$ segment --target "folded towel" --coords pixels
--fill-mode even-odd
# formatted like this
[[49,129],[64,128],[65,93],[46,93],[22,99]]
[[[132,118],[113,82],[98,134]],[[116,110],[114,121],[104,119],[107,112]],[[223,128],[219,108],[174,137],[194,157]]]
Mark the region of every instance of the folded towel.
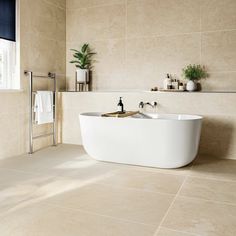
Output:
[[139,111],[125,111],[124,113],[116,112],[111,113],[107,113],[100,115],[103,117],[117,117],[122,118],[131,116],[135,115],[139,113]]
[[35,104],[34,108],[35,116],[35,122],[38,124],[52,123],[53,121],[53,92],[51,91],[37,91],[35,98]]

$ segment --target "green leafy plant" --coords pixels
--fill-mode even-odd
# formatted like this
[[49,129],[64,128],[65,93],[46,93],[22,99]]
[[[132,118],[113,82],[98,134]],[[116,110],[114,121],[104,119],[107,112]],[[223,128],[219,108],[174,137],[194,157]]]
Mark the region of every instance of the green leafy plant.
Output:
[[204,67],[200,65],[194,65],[196,64],[192,65],[191,64],[189,65],[183,69],[183,74],[186,79],[193,81],[197,81],[201,79],[207,78],[208,77],[208,73],[206,71],[205,67]]
[[74,52],[73,57],[76,59],[69,62],[72,63],[74,63],[77,68],[84,69],[89,69],[91,68],[92,60],[92,56],[97,53],[91,52],[91,51],[89,47],[89,44],[84,44],[81,48],[81,50],[79,51],[75,49],[72,49],[70,50]]

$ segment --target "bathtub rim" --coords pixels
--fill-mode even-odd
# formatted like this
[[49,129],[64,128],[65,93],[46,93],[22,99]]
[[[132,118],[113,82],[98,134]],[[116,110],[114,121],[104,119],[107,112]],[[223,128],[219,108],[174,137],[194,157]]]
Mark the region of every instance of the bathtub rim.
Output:
[[[84,117],[89,117],[107,119],[119,119],[128,120],[126,119],[133,120],[149,120],[168,121],[177,121],[181,122],[185,121],[190,121],[203,120],[203,116],[192,114],[174,113],[145,113],[143,114],[150,115],[156,115],[165,116],[169,116],[173,117],[169,119],[167,117],[159,118],[155,118],[149,117],[151,118],[147,118],[141,117],[143,118],[131,117],[120,118],[116,117],[102,117],[101,114],[107,113],[105,112],[83,112],[78,115]],[[178,116],[187,117],[184,119],[177,119],[179,118],[173,119],[173,118]]]

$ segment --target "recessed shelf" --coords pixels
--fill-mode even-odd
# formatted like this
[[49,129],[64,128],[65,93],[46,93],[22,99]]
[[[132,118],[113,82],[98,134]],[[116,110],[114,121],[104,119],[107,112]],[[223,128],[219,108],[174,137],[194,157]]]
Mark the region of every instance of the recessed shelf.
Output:
[[236,90],[225,91],[223,90],[212,91],[206,90],[190,92],[186,91],[160,91],[162,90],[157,91],[139,90],[96,90],[94,91],[85,92],[67,91],[61,91],[59,92],[65,93],[69,92],[70,93],[179,93],[190,94],[213,93],[222,93],[227,94],[236,93]]

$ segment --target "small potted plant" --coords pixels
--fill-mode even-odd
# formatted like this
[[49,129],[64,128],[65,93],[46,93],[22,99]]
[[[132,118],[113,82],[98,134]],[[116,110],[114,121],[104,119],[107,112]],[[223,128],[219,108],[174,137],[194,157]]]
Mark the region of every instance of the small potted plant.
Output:
[[183,69],[183,74],[185,78],[186,79],[188,80],[187,85],[186,87],[187,91],[196,91],[197,89],[197,82],[202,79],[208,77],[208,75],[206,71],[205,67],[204,67],[200,65],[191,65],[191,64],[189,65]]
[[77,82],[82,83],[89,83],[89,71],[91,68],[92,61],[92,57],[95,53],[90,51],[89,44],[84,44],[81,49],[80,51],[74,49],[70,49],[74,52],[73,57],[76,59],[69,62],[72,63],[74,63],[76,67],[76,78]]

